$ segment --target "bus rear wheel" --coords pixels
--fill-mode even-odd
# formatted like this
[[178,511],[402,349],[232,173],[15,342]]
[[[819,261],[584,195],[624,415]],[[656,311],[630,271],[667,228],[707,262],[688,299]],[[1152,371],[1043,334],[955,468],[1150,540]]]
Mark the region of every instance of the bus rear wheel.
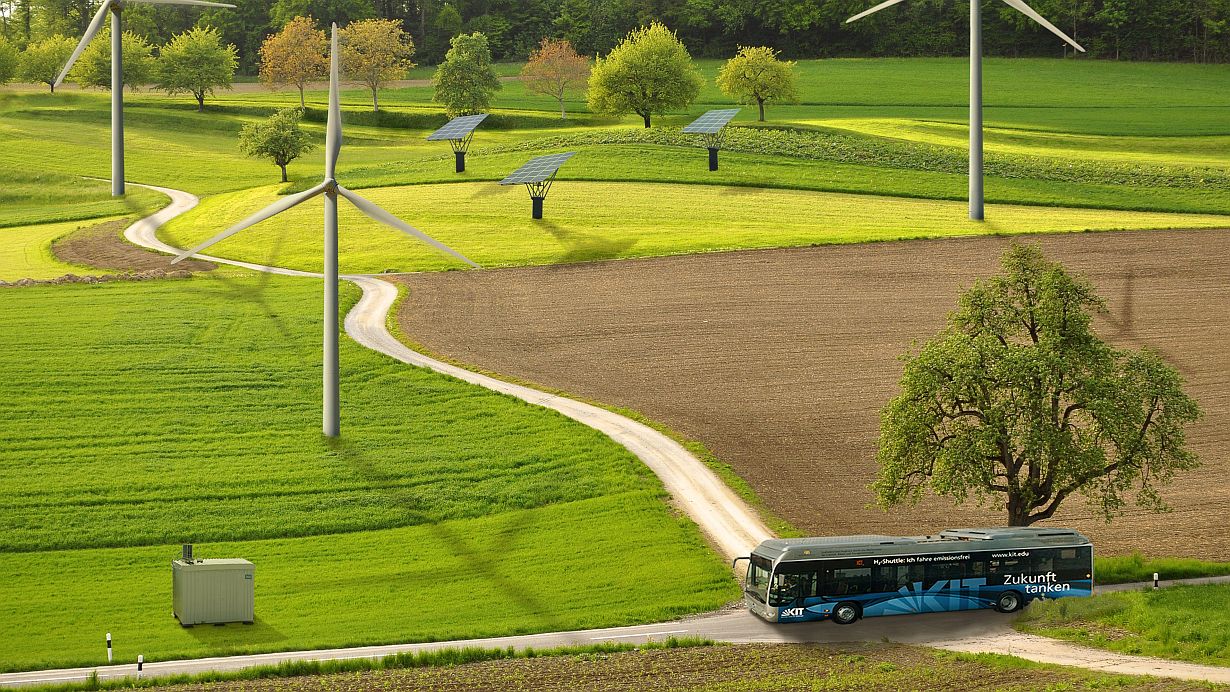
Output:
[[1017,611],[1022,606],[1023,600],[1020,594],[1014,591],[1006,591],[1001,594],[997,600],[994,608],[1001,613],[1009,613]]
[[851,624],[857,621],[861,616],[861,610],[857,604],[850,602],[841,602],[833,609],[832,619],[836,624],[845,625]]

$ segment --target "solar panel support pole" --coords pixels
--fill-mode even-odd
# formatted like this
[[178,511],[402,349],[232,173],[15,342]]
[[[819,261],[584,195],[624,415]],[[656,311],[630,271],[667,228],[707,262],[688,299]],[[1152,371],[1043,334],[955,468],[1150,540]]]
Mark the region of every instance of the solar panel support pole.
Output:
[[544,197],[539,196],[531,197],[532,201],[532,218],[539,220],[543,218],[543,211]]
[[457,173],[461,173],[465,171],[465,151],[455,151],[455,163],[456,161],[455,169]]
[[715,147],[709,147],[708,149],[709,171],[718,171],[718,153],[719,149]]

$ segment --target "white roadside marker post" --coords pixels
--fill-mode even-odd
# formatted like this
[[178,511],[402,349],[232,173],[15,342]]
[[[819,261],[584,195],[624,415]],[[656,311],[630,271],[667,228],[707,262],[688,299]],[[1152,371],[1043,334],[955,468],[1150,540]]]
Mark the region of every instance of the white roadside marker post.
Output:
[[112,636],[110,632],[106,632],[106,647],[107,659],[109,665],[113,662],[112,640]]
[[1159,586],[1159,575],[1156,571],[1153,575],[1153,588],[1158,590]]
[[137,664],[137,678],[141,679],[142,675],[143,665],[143,655],[138,655]]

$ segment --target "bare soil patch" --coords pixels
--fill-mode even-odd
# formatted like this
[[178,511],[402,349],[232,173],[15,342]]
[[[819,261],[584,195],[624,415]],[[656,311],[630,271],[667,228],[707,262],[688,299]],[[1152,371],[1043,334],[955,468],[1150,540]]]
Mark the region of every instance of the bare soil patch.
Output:
[[962,288],[999,271],[999,257],[1010,242],[1040,242],[1046,254],[1091,279],[1109,304],[1109,314],[1097,320],[1098,331],[1113,344],[1155,347],[1180,369],[1206,416],[1190,430],[1190,442],[1205,464],[1163,491],[1175,512],[1161,515],[1134,510],[1108,526],[1075,497],[1052,523],[1073,526],[1091,534],[1101,551],[1230,559],[1230,250],[1230,229],[1068,234],[1013,238],[985,237],[727,253],[494,271],[433,273],[401,277],[411,291],[397,317],[408,338],[454,360],[640,412],[709,447],[750,483],[773,510],[808,534],[919,533],[959,525],[1002,525],[1002,511],[956,508],[936,498],[890,513],[869,507],[880,409],[898,390],[901,354],[939,330]]
[[171,256],[136,246],[123,240],[122,233],[132,221],[121,219],[83,228],[53,242],[52,251],[60,260],[68,263],[108,270],[135,272],[154,270],[186,270],[192,272],[215,270],[216,265],[205,260],[190,259],[173,266],[170,264]]
[[179,690],[434,690],[503,692],[507,690],[561,691],[672,690],[853,690],[884,689],[953,691],[1067,689],[1109,687],[1126,690],[1208,690],[1207,684],[1104,675],[1070,668],[996,662],[905,646],[882,644],[851,644],[840,646],[804,645],[745,645],[646,650],[607,654],[588,654],[491,661],[457,666],[391,670],[280,679],[268,679],[161,688]]

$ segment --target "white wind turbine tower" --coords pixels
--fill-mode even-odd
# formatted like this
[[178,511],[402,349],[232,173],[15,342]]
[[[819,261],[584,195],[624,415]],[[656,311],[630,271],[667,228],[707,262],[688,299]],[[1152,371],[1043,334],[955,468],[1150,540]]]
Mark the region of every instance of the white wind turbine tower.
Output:
[[[969,133],[969,219],[974,220],[984,220],[983,176],[982,85],[982,29],[980,0],[970,0],[970,62]],[[1081,52],[1086,50],[1021,0],[1002,0],[1008,5],[1024,14]],[[849,23],[901,2],[904,0],[888,0],[851,17],[845,23]]]
[[285,198],[266,207],[206,241],[177,256],[172,264],[187,258],[251,226],[319,195],[324,195],[324,284],[323,431],[326,436],[335,437],[340,433],[338,339],[338,235],[337,196],[343,196],[367,216],[412,236],[475,267],[479,266],[461,254],[402,221],[380,207],[338,184],[335,178],[335,170],[342,143],[341,115],[339,101],[338,25],[332,24],[329,109],[327,122],[324,181],[311,189]]
[[234,8],[235,5],[197,0],[104,0],[85,32],[82,38],[53,85],[59,87],[85,48],[99,31],[109,11],[111,15],[111,38],[112,60],[111,64],[112,130],[112,196],[121,196],[125,194],[123,131],[122,12],[124,5],[134,1],[150,4],[185,5],[226,8]]

